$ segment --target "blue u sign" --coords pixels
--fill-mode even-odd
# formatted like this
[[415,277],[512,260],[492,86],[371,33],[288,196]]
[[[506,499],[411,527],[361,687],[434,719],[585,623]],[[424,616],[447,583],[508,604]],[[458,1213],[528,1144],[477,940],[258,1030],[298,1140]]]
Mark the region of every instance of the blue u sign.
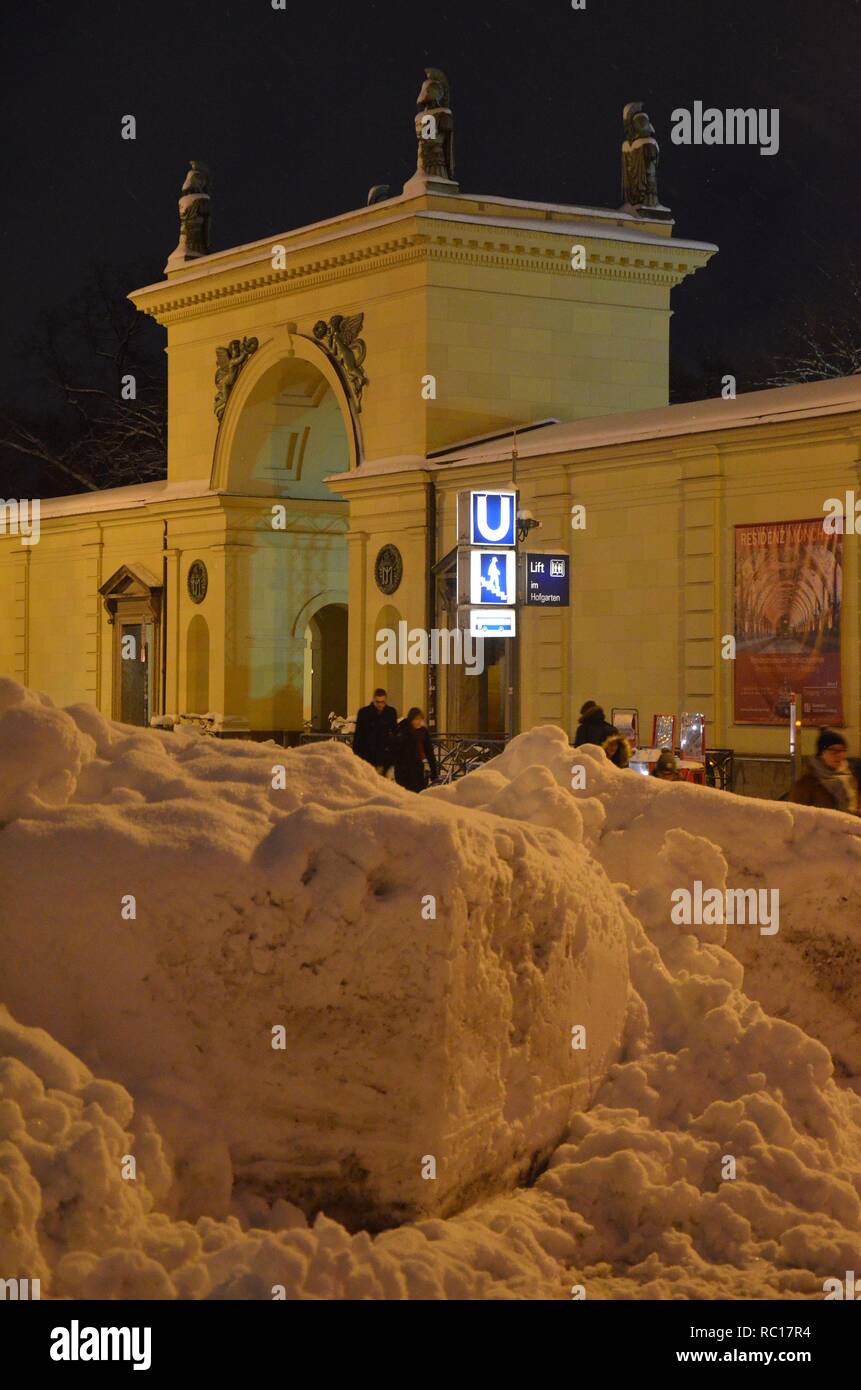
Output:
[[516,545],[516,496],[514,492],[471,492],[471,543],[475,545],[512,546]]

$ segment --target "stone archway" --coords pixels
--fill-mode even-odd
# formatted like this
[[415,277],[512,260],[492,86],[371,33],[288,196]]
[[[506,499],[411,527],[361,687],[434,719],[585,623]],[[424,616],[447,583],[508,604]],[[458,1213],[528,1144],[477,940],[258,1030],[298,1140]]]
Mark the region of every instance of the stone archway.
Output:
[[[334,363],[319,344],[281,325],[248,360],[231,393],[219,428],[213,459],[211,485],[214,490],[246,494],[282,495],[283,484],[302,489],[313,470],[313,454],[320,449],[324,433],[332,440],[337,436],[333,417],[340,416],[343,448],[326,472],[344,472],[359,466],[362,455],[361,428],[353,404]],[[261,430],[267,430],[274,447],[261,453],[259,447]],[[276,443],[281,439],[283,452]]]
[[[348,395],[333,364],[319,346],[279,328],[247,362],[226,404],[214,457],[212,486],[242,502],[227,507],[229,562],[226,583],[226,707],[245,718],[254,730],[297,735],[304,727],[310,702],[316,727],[331,713],[346,714],[347,503],[325,481],[328,476],[347,471],[359,457],[358,430]],[[325,600],[344,609],[319,619],[315,630],[318,654],[315,693],[309,698],[305,629]]]
[[329,730],[329,715],[334,714],[340,717],[347,717],[347,658],[348,612],[346,603],[331,603],[317,609],[309,621],[305,631],[306,666],[305,671],[305,714],[315,731]]

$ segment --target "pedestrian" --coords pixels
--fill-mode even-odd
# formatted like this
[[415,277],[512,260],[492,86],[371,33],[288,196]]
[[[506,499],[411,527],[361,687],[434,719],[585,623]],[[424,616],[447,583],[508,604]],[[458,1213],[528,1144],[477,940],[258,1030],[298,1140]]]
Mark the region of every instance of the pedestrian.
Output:
[[372,702],[358,711],[353,742],[353,750],[356,755],[373,766],[381,775],[387,776],[394,763],[394,742],[398,722],[396,709],[387,703],[387,692],[379,687],[374,693]]
[[581,707],[579,720],[574,742],[575,748],[587,743],[603,745],[607,739],[616,735],[617,731],[614,725],[608,723],[603,710],[596,702],[589,700]]
[[425,724],[424,711],[414,706],[398,726],[395,744],[395,779],[402,787],[420,793],[431,780],[436,781],[439,773],[430,734]]
[[682,777],[679,771],[674,753],[669,749],[663,749],[655,765],[649,776],[662,780],[671,781],[681,781]]
[[837,810],[857,816],[861,815],[861,772],[858,761],[848,759],[848,746],[845,738],[834,730],[822,729],[817,740],[816,755],[808,760],[807,769],[791,788],[788,800],[798,804]]
[[625,769],[629,767],[632,750],[631,744],[625,736],[615,732],[603,742],[602,746],[609,760],[618,768]]

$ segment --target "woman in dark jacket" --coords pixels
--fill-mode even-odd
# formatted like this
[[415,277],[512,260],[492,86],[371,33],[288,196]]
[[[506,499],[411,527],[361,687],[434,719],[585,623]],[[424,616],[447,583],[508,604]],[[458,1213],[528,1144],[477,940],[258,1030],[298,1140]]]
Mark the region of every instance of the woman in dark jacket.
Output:
[[586,743],[592,743],[602,746],[608,738],[618,735],[618,730],[606,721],[604,711],[593,701],[587,701],[581,708],[578,726],[573,746],[578,747]]
[[429,731],[425,725],[423,712],[415,706],[398,725],[395,743],[395,779],[400,786],[420,793],[428,783],[429,778],[435,780],[439,774]]

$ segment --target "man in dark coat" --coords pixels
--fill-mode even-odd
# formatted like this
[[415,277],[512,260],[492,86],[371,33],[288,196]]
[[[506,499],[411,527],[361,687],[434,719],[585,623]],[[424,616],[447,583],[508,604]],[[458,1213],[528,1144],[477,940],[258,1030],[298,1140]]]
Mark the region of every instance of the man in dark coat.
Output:
[[579,721],[574,743],[575,748],[587,743],[603,745],[608,738],[617,736],[618,731],[614,726],[606,721],[604,711],[593,701],[587,701],[581,708]]
[[396,709],[387,703],[387,692],[380,688],[375,691],[372,702],[358,711],[352,747],[355,754],[373,766],[383,776],[394,764],[394,737],[398,722]]
[[857,816],[861,815],[861,776],[857,760],[849,760],[846,739],[835,731],[823,729],[818,736],[816,756],[808,760],[807,769],[790,790],[789,800],[794,803],[842,811]]

